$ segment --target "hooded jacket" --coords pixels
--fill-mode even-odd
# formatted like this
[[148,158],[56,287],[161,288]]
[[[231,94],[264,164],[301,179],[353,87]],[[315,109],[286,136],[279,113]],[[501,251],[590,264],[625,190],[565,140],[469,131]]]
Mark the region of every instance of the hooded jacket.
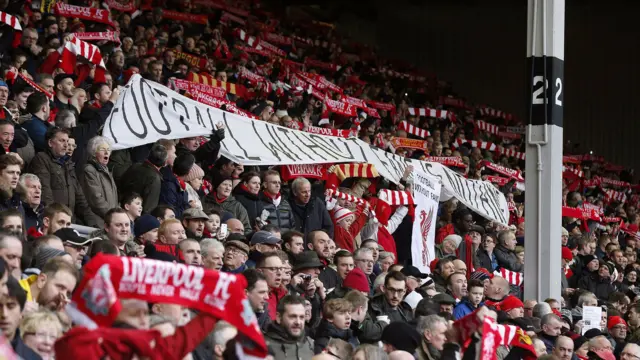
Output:
[[314,355],[314,341],[305,335],[304,331],[298,339],[291,338],[281,326],[275,323],[271,323],[268,328],[265,334],[265,339],[269,349],[273,354],[275,359],[282,360],[290,360],[311,359]]

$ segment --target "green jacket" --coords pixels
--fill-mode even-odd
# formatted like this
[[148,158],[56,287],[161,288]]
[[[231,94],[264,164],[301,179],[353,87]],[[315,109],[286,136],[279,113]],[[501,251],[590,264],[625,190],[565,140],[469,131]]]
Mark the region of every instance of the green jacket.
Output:
[[311,359],[314,355],[314,341],[303,333],[300,339],[292,339],[281,326],[275,323],[270,323],[265,334],[265,339],[269,348],[273,353],[276,360],[306,360]]

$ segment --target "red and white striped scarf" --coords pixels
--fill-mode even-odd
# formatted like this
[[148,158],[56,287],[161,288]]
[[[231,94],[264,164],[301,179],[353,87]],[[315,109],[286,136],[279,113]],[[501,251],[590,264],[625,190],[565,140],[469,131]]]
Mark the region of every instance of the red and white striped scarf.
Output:
[[420,159],[420,160],[428,162],[434,162],[439,163],[446,166],[451,167],[466,168],[467,166],[462,160],[460,157],[447,157],[439,156],[441,157],[435,156],[425,156]]
[[408,110],[410,115],[417,116],[433,117],[447,119],[448,117],[449,111],[445,110],[441,110],[426,108],[409,108]]
[[335,198],[346,200],[353,203],[361,204],[365,204],[366,202],[364,199],[348,194],[341,192],[337,190],[330,189],[328,190],[327,191],[327,195],[331,197],[337,197]]
[[36,90],[45,94],[49,99],[53,99],[54,98],[54,94],[48,92],[37,84],[32,80],[29,78],[25,76],[20,72],[16,72],[9,70],[6,75],[6,80],[13,82],[19,77],[28,84]]
[[253,36],[249,36],[244,30],[241,29],[237,31],[237,33],[238,37],[243,41],[250,47],[252,47],[258,49],[262,49],[262,48],[259,43],[259,39]]
[[580,178],[584,178],[584,174],[582,170],[567,167],[563,166],[563,172],[566,172],[574,175]]
[[96,66],[94,77],[94,82],[105,82],[105,65],[100,51],[98,47],[72,36],[70,40],[66,42],[59,50],[61,54],[59,67],[67,74],[73,74],[75,71],[77,56],[82,56],[94,65]]
[[526,155],[527,154],[523,152],[519,152],[515,150],[507,149],[503,148],[501,153],[509,157],[513,157],[518,159],[521,160],[525,160]]
[[509,284],[517,286],[521,286],[523,283],[523,273],[512,271],[502,268],[499,270],[494,271],[494,276],[499,276],[504,278]]
[[497,135],[499,132],[499,126],[497,125],[491,124],[485,121],[481,120],[476,120],[475,123],[478,129],[492,134]]
[[80,40],[87,41],[106,40],[108,41],[120,43],[119,32],[107,31],[105,32],[92,32],[72,33],[73,36]]
[[498,110],[487,107],[481,107],[478,109],[481,115],[486,116],[498,118],[502,118],[506,120],[510,121],[514,119],[514,116],[503,111]]
[[467,143],[471,145],[471,147],[478,148],[491,151],[495,151],[498,147],[494,143],[481,141],[471,140],[461,139],[457,138],[452,144],[453,147],[457,148],[461,146],[463,144]]
[[604,189],[605,197],[605,201],[608,202],[617,201],[622,202],[626,202],[627,197],[625,193],[620,191],[616,191],[612,189]]
[[398,129],[403,130],[410,134],[423,138],[426,138],[431,136],[430,132],[424,129],[419,128],[413,125],[406,121],[402,121],[398,126]]
[[13,29],[18,31],[22,31],[22,28],[17,17],[14,16],[7,13],[3,12],[0,11],[0,22],[2,22],[8,25],[13,28]]
[[520,182],[524,182],[525,180],[522,175],[520,171],[512,169],[496,164],[490,162],[486,160],[482,160],[478,165],[480,168],[485,167],[493,171],[503,175],[507,176],[516,180]]
[[378,195],[379,199],[393,206],[398,205],[414,205],[414,200],[412,195],[407,191],[397,191],[385,189],[381,189]]

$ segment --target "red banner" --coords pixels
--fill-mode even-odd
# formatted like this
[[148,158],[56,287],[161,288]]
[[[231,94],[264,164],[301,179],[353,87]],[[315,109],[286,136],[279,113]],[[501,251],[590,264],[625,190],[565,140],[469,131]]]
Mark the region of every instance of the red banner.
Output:
[[191,94],[195,92],[201,92],[214,97],[219,98],[226,98],[226,90],[223,88],[210,86],[208,85],[196,83],[190,81],[179,79],[173,79],[173,86],[179,90],[183,90]]
[[215,97],[203,92],[195,90],[190,92],[191,98],[197,101],[210,106],[221,109],[223,105],[226,106],[224,110],[235,114],[247,117],[254,119],[258,119],[258,117],[243,110],[238,108],[235,104],[225,99]]
[[77,18],[90,21],[107,24],[107,25],[114,26],[113,22],[111,20],[110,15],[108,10],[104,9],[85,7],[70,5],[63,3],[59,2],[55,4],[54,13],[57,15],[70,18]]
[[511,169],[497,164],[495,164],[485,160],[480,163],[480,165],[489,169],[493,171],[509,177],[514,179],[520,182],[524,182],[525,181],[520,171]]
[[419,150],[427,150],[428,145],[426,140],[413,139],[406,138],[392,137],[390,141],[391,145],[395,148],[407,148]]
[[357,115],[356,112],[356,108],[352,105],[344,102],[328,99],[330,98],[325,98],[324,102],[327,108],[331,112],[333,112],[341,115],[348,116],[352,117]]
[[176,58],[177,59],[182,59],[186,61],[190,66],[195,67],[202,69],[206,68],[207,63],[207,59],[189,54],[184,52],[173,50],[175,52]]
[[303,165],[286,165],[281,167],[281,173],[283,181],[287,181],[292,180],[298,177],[310,178],[317,179],[326,180],[326,171],[327,165],[319,164],[305,164]]
[[132,0],[127,2],[128,3],[123,3],[119,1],[115,0],[106,0],[105,2],[109,9],[121,12],[132,13],[136,11],[136,7]]
[[78,39],[86,41],[100,41],[104,40],[114,42],[120,43],[119,34],[118,32],[106,31],[108,32],[94,32],[72,33]]
[[266,346],[264,338],[259,329],[257,319],[245,294],[246,280],[242,275],[236,275],[183,264],[130,257],[122,257],[99,254],[83,267],[83,278],[71,297],[79,310],[101,326],[109,327],[122,308],[120,299],[137,299],[153,303],[163,303],[176,304],[204,312],[228,322],[255,343],[266,356]]
[[199,15],[188,13],[182,13],[174,11],[168,10],[163,10],[163,18],[171,20],[188,22],[192,23],[203,24],[207,24],[209,18],[205,15]]
[[392,112],[390,113],[395,114],[396,110],[396,106],[390,103],[383,103],[369,100],[365,102],[370,106],[377,109]]
[[451,167],[466,168],[467,166],[462,160],[460,157],[444,157],[429,156],[421,158],[421,160],[429,162],[434,162],[442,164],[446,166]]
[[333,129],[320,127],[310,126],[306,128],[305,127],[304,131],[311,133],[323,135],[339,137],[348,138],[357,136],[357,130]]

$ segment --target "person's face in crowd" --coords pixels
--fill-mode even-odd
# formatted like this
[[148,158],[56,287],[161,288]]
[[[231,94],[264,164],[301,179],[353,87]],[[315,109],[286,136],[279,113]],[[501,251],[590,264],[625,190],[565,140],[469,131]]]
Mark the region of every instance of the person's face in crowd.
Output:
[[145,330],[149,329],[149,305],[144,301],[133,299],[123,299],[121,302],[122,308],[116,318],[115,322],[119,323],[123,323],[133,327],[134,328],[140,330]]
[[73,92],[74,88],[75,90],[74,82],[71,78],[68,78],[64,79],[58,84],[57,89],[58,94],[60,94],[68,98],[70,98],[74,95]]
[[226,198],[231,195],[232,188],[233,188],[231,180],[226,180],[222,182],[221,182],[217,189],[216,189],[218,197],[221,198]]
[[152,76],[152,80],[153,80],[157,82],[161,82],[162,74],[162,64],[156,63],[154,63],[151,67],[150,71]]
[[0,298],[0,329],[4,335],[9,341],[13,340],[21,319],[22,317],[19,301],[14,297],[2,296]]
[[105,229],[109,239],[117,245],[122,246],[129,240],[131,229],[130,220],[128,215],[124,213],[113,213],[110,224],[105,224]]
[[350,271],[354,269],[354,260],[352,256],[347,256],[349,257],[341,257],[337,258],[336,270],[340,278],[344,280],[347,275]]
[[524,309],[523,307],[520,307],[509,310],[507,313],[508,317],[513,319],[523,317],[524,315]]
[[25,31],[21,39],[22,40],[22,44],[24,47],[29,49],[36,45],[38,40],[38,33],[34,31]]
[[618,250],[616,250],[613,255],[614,261],[618,265],[622,263],[623,260],[622,260],[624,256],[622,251]]
[[274,195],[279,193],[280,192],[281,184],[280,176],[278,175],[268,175],[265,180],[265,188],[268,193]]
[[519,251],[521,252],[517,252],[516,255],[519,262],[519,263],[524,264],[525,256],[525,255],[524,251]]
[[35,333],[21,334],[25,344],[33,350],[44,359],[54,359],[55,353],[53,347],[55,342],[61,335],[58,327],[54,323],[48,322],[43,323],[39,323]]
[[189,241],[180,246],[181,247],[184,259],[184,263],[188,265],[202,266],[203,264],[201,253],[201,248],[199,243],[195,241]]
[[362,252],[356,257],[355,262],[356,266],[362,270],[366,275],[371,275],[373,272],[373,267],[375,263],[373,256],[371,252]]
[[33,92],[23,91],[15,96],[15,100],[20,110],[26,110],[26,107],[27,99],[32,93]]
[[203,177],[198,177],[188,182],[193,189],[197,191],[198,191],[201,189],[203,182]]
[[259,193],[261,184],[260,178],[257,176],[255,176],[251,178],[250,177],[249,181],[244,183],[245,187],[246,186],[250,193],[256,195]]
[[74,138],[69,138],[67,148],[66,155],[68,156],[72,156],[73,154],[73,153],[77,147],[77,145]]
[[330,238],[328,243],[329,247],[329,252],[330,254],[328,259],[331,263],[332,262],[337,249],[337,247],[335,243],[336,242],[331,239]]
[[379,254],[378,245],[376,242],[368,242],[362,247],[365,247],[371,249],[374,261],[377,262],[379,258]]
[[7,102],[9,95],[9,91],[7,87],[3,86],[1,86],[0,89],[0,106],[5,106]]
[[599,276],[602,278],[608,278],[610,275],[609,268],[606,266],[602,266],[598,271]]
[[193,50],[195,47],[195,41],[193,38],[189,37],[185,39],[185,47],[187,51],[193,51]]
[[111,74],[105,74],[105,83],[108,85],[110,89],[113,89],[113,78]]
[[640,347],[638,344],[634,343],[628,343],[624,348],[622,352],[621,353],[620,358],[623,360],[629,360],[636,359],[640,358]]
[[413,291],[420,286],[421,281],[418,279],[412,276],[408,276],[406,277],[407,291],[409,292]]
[[471,214],[467,214],[459,220],[458,221],[458,225],[463,232],[465,233],[469,232],[470,229],[473,224],[473,218]]
[[534,315],[532,315],[533,307],[538,303],[536,302],[538,301],[529,299],[524,301],[524,316],[526,317],[530,317]]
[[553,354],[561,360],[570,360],[572,357],[574,345],[572,340],[567,337],[563,336],[558,338],[555,345],[553,349]]
[[244,227],[242,223],[237,219],[229,219],[227,222],[228,232],[231,233],[244,234]]
[[220,270],[222,268],[223,264],[223,254],[217,251],[212,248],[210,248],[206,256],[203,256],[203,267],[207,268],[208,269]]
[[209,216],[208,214],[208,219],[205,224],[205,225],[207,229],[210,234],[217,234],[221,221],[220,216],[217,214],[210,214]]
[[465,296],[467,296],[467,280],[464,274],[455,273],[451,275],[450,280],[451,282],[450,289],[452,293],[456,298],[460,299]]
[[56,35],[58,32],[58,24],[51,24],[46,30],[45,36],[52,35]]
[[504,246],[508,249],[511,250],[515,250],[515,248],[517,244],[517,240],[516,239],[515,234],[510,232],[511,233],[506,234],[504,242]]
[[62,17],[61,17],[59,18],[58,19],[58,27],[60,32],[64,32],[67,30],[68,22],[66,18]]
[[423,335],[427,342],[428,343],[438,350],[442,351],[446,342],[446,336],[445,334],[447,330],[447,326],[442,322],[438,322],[435,326],[433,330],[425,330]]
[[36,300],[38,304],[52,311],[62,308],[67,303],[70,301],[72,292],[76,285],[77,280],[73,275],[66,271],[60,270],[51,276],[41,273],[36,280],[36,285],[40,290],[40,291]]
[[274,111],[272,107],[270,106],[266,106],[263,110],[260,115],[262,121],[268,122],[271,117],[274,113]]
[[305,321],[305,309],[304,305],[300,304],[291,304],[285,306],[283,313],[277,313],[276,321],[285,331],[290,337],[294,339],[298,339],[302,335],[304,331]]
[[172,167],[177,156],[176,154],[176,150],[175,146],[171,146],[166,148],[167,152],[167,158],[166,165]]
[[104,84],[106,85],[101,86],[99,90],[94,96],[98,101],[100,104],[104,104],[111,99],[112,92],[109,86],[109,85]]
[[314,238],[312,242],[309,246],[310,250],[315,251],[320,258],[328,259],[330,257],[329,240],[331,240],[328,235],[324,232],[316,232]]
[[224,82],[227,82],[228,78],[227,73],[224,71],[218,71],[216,75],[216,80]]
[[442,275],[444,279],[446,279],[455,272],[455,264],[454,266],[453,262],[449,262],[445,264],[444,264],[441,271],[441,275]]
[[280,120],[276,115],[272,115],[269,119],[268,122],[275,125],[280,125]]
[[406,290],[406,282],[393,279],[390,277],[384,287],[384,295],[388,303],[394,308],[398,306],[401,302],[405,294]]
[[545,344],[543,341],[537,338],[536,337],[533,341],[534,348],[536,352],[537,357],[540,357],[547,354],[547,352]]
[[168,68],[171,68],[175,62],[176,56],[174,52],[170,50],[169,50],[165,52],[164,61]]
[[454,268],[455,268],[455,272],[458,273],[466,274],[467,272],[467,267],[465,263],[461,260],[457,259],[455,260],[453,260]]
[[18,69],[22,69],[22,67],[26,61],[26,57],[24,56],[16,56],[16,57],[12,65]]
[[186,220],[187,228],[190,232],[191,232],[197,237],[201,237],[203,234],[205,227],[205,220],[201,219],[192,219],[190,220]]
[[304,183],[297,189],[296,196],[296,201],[302,204],[306,204],[309,202],[311,195],[311,187],[310,183]]
[[247,259],[247,254],[234,246],[226,246],[223,261],[224,266],[229,269],[236,269],[242,265]]
[[125,63],[125,59],[124,54],[122,51],[117,51],[112,55],[111,59],[112,57],[113,64],[120,68],[123,68]]
[[475,306],[478,306],[482,300],[484,295],[484,287],[472,287],[468,292],[468,298],[471,303]]
[[13,234],[17,236],[21,236],[23,231],[23,227],[22,218],[19,216],[9,216],[4,219],[4,223],[2,224],[2,228]]
[[165,210],[165,211],[162,218],[158,218],[159,221],[161,222],[168,219],[175,219],[175,212],[171,209],[169,208]]
[[626,338],[627,334],[627,326],[621,323],[609,329],[609,334],[617,341],[622,339],[623,340]]
[[295,255],[300,253],[304,251],[304,241],[302,237],[298,236],[293,236],[290,242],[289,242],[285,244],[285,248],[290,252]]
[[597,271],[599,268],[599,261],[596,259],[591,261],[587,264],[587,268],[590,272]]
[[553,337],[559,336],[561,333],[562,325],[561,321],[560,321],[556,319],[551,319],[549,323],[542,325],[542,331],[546,334]]
[[266,306],[269,296],[269,288],[265,280],[258,280],[255,284],[253,289],[250,291],[245,290],[248,299],[254,312],[261,313],[265,311]]
[[187,75],[189,67],[185,64],[182,64],[178,65],[177,71],[183,74],[183,75]]
[[4,179],[10,184],[11,189],[15,190],[18,184],[19,179],[21,172],[20,165],[8,165],[2,172],[1,174]]
[[344,330],[349,329],[351,322],[351,313],[347,311],[340,311],[342,312],[337,312],[333,314],[333,318],[332,319],[328,319],[328,322],[334,325],[337,329]]
[[82,261],[87,252],[87,246],[81,245],[73,245],[68,243],[64,243],[64,249],[71,257],[73,262],[79,270],[82,266]]
[[60,131],[52,138],[47,142],[54,156],[59,158],[66,155],[69,139],[69,135],[63,131]]
[[17,279],[20,280],[22,275],[21,268],[21,259],[23,251],[22,243],[17,237],[13,236],[8,236],[4,241],[7,247],[0,249],[0,255],[5,261],[8,267],[9,272]]
[[189,138],[185,138],[181,140],[181,143],[190,151],[196,151],[199,147],[200,145],[197,137],[191,137]]
[[283,267],[281,283],[281,287],[285,288],[291,283],[292,273],[292,267],[288,260],[283,262]]
[[165,231],[163,234],[159,234],[158,238],[161,243],[165,244],[174,245],[179,243],[186,238],[185,230],[181,223],[172,223],[165,227]]
[[111,148],[109,144],[105,143],[103,143],[98,146],[96,150],[95,157],[98,163],[106,167],[109,162],[111,152]]
[[394,264],[393,258],[392,260],[391,256],[388,256],[379,262],[382,272],[384,273],[388,272],[389,267]]

